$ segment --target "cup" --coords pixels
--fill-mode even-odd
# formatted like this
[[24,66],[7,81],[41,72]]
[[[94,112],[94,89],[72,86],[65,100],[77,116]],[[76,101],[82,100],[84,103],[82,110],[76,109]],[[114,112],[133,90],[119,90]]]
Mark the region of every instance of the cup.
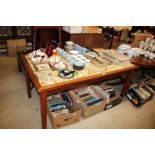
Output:
[[59,56],[62,56],[63,52],[64,51],[60,48],[57,48]]
[[154,57],[154,54],[150,53],[149,58],[149,59],[153,60],[151,59],[154,59],[155,55]]
[[62,56],[64,59],[65,59],[67,52],[63,51]]
[[69,54],[67,54],[66,59],[68,63],[69,61],[69,60],[73,57]]

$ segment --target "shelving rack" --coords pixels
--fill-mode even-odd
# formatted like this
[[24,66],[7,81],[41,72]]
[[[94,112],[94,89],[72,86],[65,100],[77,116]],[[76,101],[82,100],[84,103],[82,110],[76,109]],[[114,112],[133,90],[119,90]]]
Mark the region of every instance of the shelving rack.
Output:
[[7,40],[14,39],[26,39],[27,46],[27,50],[31,50],[32,48],[32,27],[30,26],[0,26],[0,53],[7,53]]

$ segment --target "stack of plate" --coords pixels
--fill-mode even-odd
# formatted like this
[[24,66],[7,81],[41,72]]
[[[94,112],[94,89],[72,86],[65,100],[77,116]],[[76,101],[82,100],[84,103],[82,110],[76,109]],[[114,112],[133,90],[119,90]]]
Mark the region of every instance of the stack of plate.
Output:
[[70,51],[75,49],[75,44],[71,41],[67,41],[66,43],[65,41],[65,46],[64,47],[65,51],[71,52]]

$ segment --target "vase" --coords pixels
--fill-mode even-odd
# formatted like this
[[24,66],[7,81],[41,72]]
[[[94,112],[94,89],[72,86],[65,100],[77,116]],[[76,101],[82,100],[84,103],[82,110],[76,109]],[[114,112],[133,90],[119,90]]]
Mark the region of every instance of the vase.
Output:
[[55,49],[51,52],[53,53],[51,57],[49,58],[49,62],[52,67],[54,67],[56,63],[57,64],[59,61],[59,59],[58,54],[56,49]]

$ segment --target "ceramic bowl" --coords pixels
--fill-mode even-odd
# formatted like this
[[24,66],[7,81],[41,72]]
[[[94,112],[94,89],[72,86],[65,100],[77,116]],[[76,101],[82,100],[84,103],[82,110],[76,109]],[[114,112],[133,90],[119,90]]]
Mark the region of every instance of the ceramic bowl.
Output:
[[84,63],[83,63],[79,61],[75,61],[73,64],[73,68],[79,70],[80,70],[84,69]]
[[60,62],[56,64],[53,66],[57,69],[62,70],[67,68],[67,64],[63,62]]

